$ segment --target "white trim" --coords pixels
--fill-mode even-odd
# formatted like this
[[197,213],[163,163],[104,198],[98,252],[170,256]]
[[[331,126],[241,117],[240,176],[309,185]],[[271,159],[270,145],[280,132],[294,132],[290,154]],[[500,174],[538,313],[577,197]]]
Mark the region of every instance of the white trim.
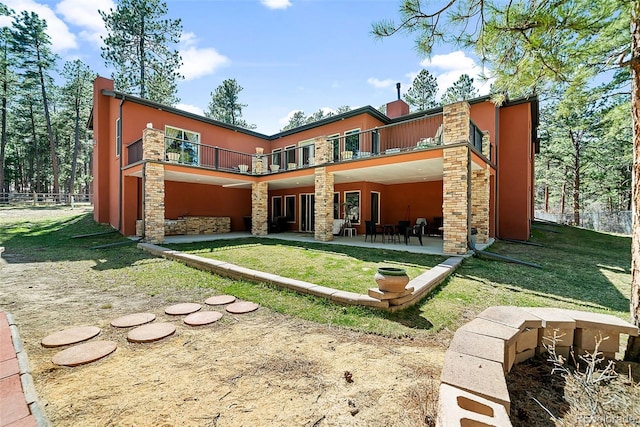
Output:
[[275,199],[279,199],[280,209],[281,215],[279,216],[282,216],[283,212],[283,197],[281,196],[272,196],[271,199],[271,220],[274,221],[276,217],[275,212]]

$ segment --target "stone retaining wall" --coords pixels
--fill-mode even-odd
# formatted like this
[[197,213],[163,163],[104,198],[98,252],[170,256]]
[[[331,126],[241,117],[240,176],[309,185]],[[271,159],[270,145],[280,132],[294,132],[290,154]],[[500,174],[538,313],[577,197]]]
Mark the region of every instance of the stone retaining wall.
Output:
[[[185,235],[214,234],[229,233],[231,230],[231,221],[230,217],[187,216],[189,217],[180,217],[176,220],[164,219],[164,235]],[[136,220],[136,236],[142,236],[144,220]]]
[[598,350],[607,358],[613,358],[620,348],[620,334],[639,335],[637,327],[614,316],[602,314],[553,308],[531,307],[496,306],[487,308],[473,320],[459,328],[456,332],[446,353],[441,378],[437,425],[441,427],[475,425],[503,427],[512,425],[509,418],[510,402],[505,376],[515,364],[521,363],[538,353],[546,352],[545,344],[549,345],[549,338],[557,337],[556,352],[567,357],[572,346],[576,354],[594,353],[596,340],[600,336],[609,338],[601,342]]

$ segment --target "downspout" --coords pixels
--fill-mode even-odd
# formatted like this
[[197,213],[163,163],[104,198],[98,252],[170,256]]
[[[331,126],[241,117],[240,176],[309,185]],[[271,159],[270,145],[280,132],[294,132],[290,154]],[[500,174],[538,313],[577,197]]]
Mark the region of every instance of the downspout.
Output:
[[123,168],[123,150],[122,137],[123,139],[122,131],[123,127],[122,125],[123,109],[123,105],[125,101],[125,96],[123,95],[120,103],[119,104],[119,125],[117,131],[119,135],[119,141],[115,142],[120,145],[118,150],[120,154],[119,159],[119,187],[118,208],[119,212],[118,217],[118,230],[122,235],[122,216],[123,218],[122,209],[123,205],[122,201],[123,191],[122,187],[123,185],[123,180],[122,176]]
[[495,179],[494,186],[495,184],[494,199],[494,228],[496,238],[500,237],[499,228],[499,171],[498,158],[499,136],[499,121],[500,107],[496,105],[495,107],[495,133],[494,138],[495,144],[494,158],[491,159],[495,167]]
[[471,199],[472,195],[471,184],[472,186],[472,181],[471,152],[470,143],[467,147],[467,228],[467,237],[468,247],[472,247],[471,241],[471,226],[472,222],[471,218],[472,214],[472,203]]

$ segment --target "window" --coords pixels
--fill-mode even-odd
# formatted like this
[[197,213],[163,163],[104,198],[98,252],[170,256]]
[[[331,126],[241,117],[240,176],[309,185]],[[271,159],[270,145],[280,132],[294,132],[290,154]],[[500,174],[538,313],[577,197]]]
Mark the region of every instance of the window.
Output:
[[121,121],[119,117],[117,120],[116,118],[116,144],[115,149],[116,153],[116,157],[119,157],[121,153],[122,137],[121,133],[122,135]]
[[281,160],[282,150],[281,148],[277,148],[272,150],[272,157],[271,164],[281,166]]
[[295,222],[295,196],[293,195],[287,195],[289,196],[285,196],[285,218],[286,216],[288,222]]
[[285,157],[287,165],[287,169],[290,169],[289,165],[293,164],[291,168],[295,168],[296,160],[296,145],[293,145],[285,147]]
[[340,202],[339,197],[340,193],[338,192],[334,192],[333,199],[333,218],[336,219],[340,219]]
[[306,140],[308,141],[303,141],[298,144],[300,148],[299,166],[303,167],[306,166],[313,166],[315,162],[315,149],[314,140]]
[[345,131],[345,151],[351,151],[356,157],[360,149],[360,129],[353,129],[355,130]]
[[280,196],[274,196],[272,199],[272,213],[271,217],[273,221],[274,220],[278,217],[282,217],[282,197]]
[[360,223],[360,191],[353,191],[349,192],[345,192],[345,208],[344,206],[345,219],[357,224]]
[[339,134],[336,134],[327,136],[327,142],[330,148],[329,151],[329,161],[334,161],[339,160],[340,148],[340,143]]
[[195,165],[199,165],[199,143],[200,135],[197,133],[177,128],[166,126],[165,129],[165,149],[166,153],[177,153],[179,154],[178,158],[180,163]]

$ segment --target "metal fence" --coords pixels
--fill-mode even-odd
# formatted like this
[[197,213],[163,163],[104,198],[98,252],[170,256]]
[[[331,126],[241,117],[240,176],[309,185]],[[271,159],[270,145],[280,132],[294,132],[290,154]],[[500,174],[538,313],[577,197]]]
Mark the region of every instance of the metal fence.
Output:
[[577,225],[581,227],[597,231],[608,232],[630,235],[632,226],[632,216],[631,211],[623,211],[611,212],[601,211],[585,212],[580,214],[580,224],[573,224],[573,213],[558,214],[535,211],[535,218],[567,225]]

